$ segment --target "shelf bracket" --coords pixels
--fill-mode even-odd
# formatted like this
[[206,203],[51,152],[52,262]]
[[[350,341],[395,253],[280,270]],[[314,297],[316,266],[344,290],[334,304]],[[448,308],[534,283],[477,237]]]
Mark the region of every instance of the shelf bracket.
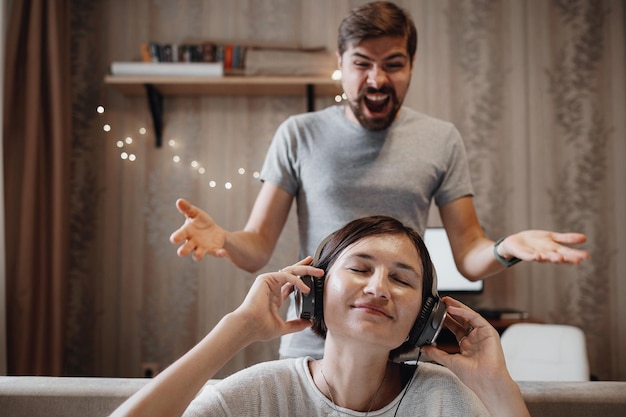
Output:
[[[163,96],[153,84],[147,83],[144,84],[154,128],[155,136],[155,145],[158,149],[162,146],[163,124],[163,105],[164,101]],[[307,111],[311,112],[315,110],[315,85],[309,82],[306,86],[306,91]]]
[[307,111],[310,112],[314,111],[315,103],[315,87],[313,84],[309,83],[310,84],[306,84],[306,89],[307,107]]
[[154,128],[155,136],[155,146],[158,148],[162,146],[163,122],[163,95],[151,84],[144,84],[145,87]]

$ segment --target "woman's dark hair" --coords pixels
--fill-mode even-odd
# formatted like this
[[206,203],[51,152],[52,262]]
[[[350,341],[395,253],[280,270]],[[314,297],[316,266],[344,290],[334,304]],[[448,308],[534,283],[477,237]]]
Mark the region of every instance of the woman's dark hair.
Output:
[[342,21],[338,30],[338,51],[341,56],[349,47],[354,46],[364,40],[386,36],[395,37],[402,37],[406,39],[406,48],[412,64],[417,48],[417,29],[410,15],[404,10],[392,2],[382,1],[375,1],[377,2],[368,3],[351,11]]
[[[419,233],[392,217],[377,215],[358,219],[350,222],[342,228],[333,233],[322,243],[323,247],[319,251],[319,257],[313,266],[325,270],[324,280],[330,269],[341,253],[348,247],[365,238],[380,235],[405,235],[412,241],[420,257],[423,271],[422,290],[422,307],[427,298],[433,294],[434,268],[426,247]],[[314,333],[325,339],[327,330],[322,312],[312,322],[312,329]],[[404,341],[402,345],[390,352],[390,360],[394,358],[415,348],[416,347]]]

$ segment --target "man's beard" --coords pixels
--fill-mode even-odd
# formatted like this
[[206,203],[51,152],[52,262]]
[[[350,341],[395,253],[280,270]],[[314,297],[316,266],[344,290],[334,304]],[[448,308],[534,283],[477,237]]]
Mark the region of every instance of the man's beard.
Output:
[[[355,100],[353,101],[348,100],[348,103],[355,117],[364,128],[371,131],[380,131],[388,128],[395,119],[398,112],[400,110],[401,104],[398,100],[394,89],[390,87],[384,86],[380,89],[376,89],[371,87],[364,87],[359,93]],[[392,105],[391,108],[387,114],[381,117],[369,117],[364,115],[362,108],[367,105],[365,102],[365,95],[377,93],[389,95],[386,101],[391,101]]]

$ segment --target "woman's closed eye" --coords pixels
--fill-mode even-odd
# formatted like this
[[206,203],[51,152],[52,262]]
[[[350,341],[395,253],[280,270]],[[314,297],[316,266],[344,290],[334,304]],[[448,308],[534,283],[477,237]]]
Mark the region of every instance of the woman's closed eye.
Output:
[[412,286],[412,285],[409,279],[400,275],[392,275],[391,278],[396,282],[403,286]]
[[[389,279],[394,282],[402,286],[410,287],[414,286],[413,280],[406,274],[401,273],[392,273],[389,275]],[[372,274],[372,268],[364,265],[347,265],[345,269],[350,272],[359,275],[366,277]]]
[[365,267],[352,266],[348,266],[346,269],[350,271],[355,273],[364,274],[370,271],[369,268]]

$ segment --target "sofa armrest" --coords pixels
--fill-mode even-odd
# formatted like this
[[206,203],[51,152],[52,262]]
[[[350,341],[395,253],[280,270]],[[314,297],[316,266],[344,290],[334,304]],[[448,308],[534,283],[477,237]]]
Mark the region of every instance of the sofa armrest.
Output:
[[626,417],[626,382],[610,381],[568,382],[540,382],[520,381],[518,384],[532,417],[575,416],[580,417],[615,416]]
[[48,377],[26,376],[12,377],[0,377],[0,408],[2,416],[21,417],[47,416],[54,417],[69,417],[73,416],[96,417],[104,417],[109,415],[125,400],[150,380],[142,378],[94,378],[72,377]]

